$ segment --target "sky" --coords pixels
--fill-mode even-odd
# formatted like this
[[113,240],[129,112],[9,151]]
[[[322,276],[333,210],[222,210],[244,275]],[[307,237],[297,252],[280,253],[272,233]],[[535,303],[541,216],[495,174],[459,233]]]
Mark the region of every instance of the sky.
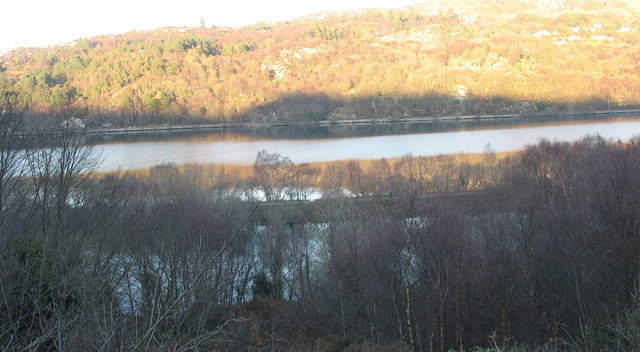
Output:
[[200,18],[204,19],[206,26],[240,26],[254,24],[261,21],[270,22],[290,19],[322,11],[333,11],[375,7],[386,8],[396,8],[425,1],[413,0],[324,0],[316,1],[296,0],[114,0],[8,0],[1,6],[2,18],[0,22],[0,51],[18,47],[41,47],[71,42],[76,39],[105,34],[118,34],[134,30],[146,30],[166,26],[187,26],[196,27],[200,25]]

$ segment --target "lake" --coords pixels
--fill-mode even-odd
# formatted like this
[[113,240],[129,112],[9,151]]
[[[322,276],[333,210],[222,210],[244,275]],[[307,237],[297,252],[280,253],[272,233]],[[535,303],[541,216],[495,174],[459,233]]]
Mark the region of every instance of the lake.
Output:
[[118,169],[144,169],[163,163],[185,164],[194,163],[253,165],[257,153],[263,149],[289,157],[295,162],[324,162],[337,160],[395,158],[410,154],[414,156],[463,153],[483,153],[488,143],[498,152],[514,151],[545,138],[551,140],[573,141],[587,135],[598,134],[606,138],[625,140],[640,134],[640,115],[577,118],[517,118],[455,122],[457,121],[340,126],[305,126],[261,127],[253,129],[244,129],[95,136],[90,140],[104,160],[100,170],[107,171]]

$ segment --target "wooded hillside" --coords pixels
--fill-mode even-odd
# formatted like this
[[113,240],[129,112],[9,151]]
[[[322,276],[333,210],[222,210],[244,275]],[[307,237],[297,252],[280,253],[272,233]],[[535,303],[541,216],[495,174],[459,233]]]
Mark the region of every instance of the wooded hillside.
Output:
[[262,23],[242,28],[168,28],[81,39],[67,45],[44,48],[17,49],[0,57],[0,85],[27,94],[35,106],[34,113],[44,115],[61,112],[82,118],[89,127],[142,125],[170,123],[239,122],[300,122],[326,120],[502,113],[546,113],[640,106],[640,24],[636,5],[629,1],[568,0],[564,1],[479,1],[436,1],[396,10],[364,10],[335,13],[322,13],[290,21],[271,24]]

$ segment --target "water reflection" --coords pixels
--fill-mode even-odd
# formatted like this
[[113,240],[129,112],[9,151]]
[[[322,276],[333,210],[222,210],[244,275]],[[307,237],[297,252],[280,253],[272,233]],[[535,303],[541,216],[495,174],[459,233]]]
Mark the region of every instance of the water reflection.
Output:
[[604,137],[626,139],[640,133],[640,116],[628,116],[591,119],[553,120],[529,120],[517,119],[482,121],[387,125],[308,127],[284,127],[227,131],[215,131],[110,137],[111,140],[94,141],[105,159],[102,170],[111,170],[121,167],[125,169],[143,169],[162,163],[208,163],[250,165],[254,162],[256,154],[263,149],[289,156],[294,162],[317,162],[352,159],[396,158],[409,153],[416,155],[429,155],[459,153],[482,153],[487,143],[491,143],[497,152],[516,150],[541,138],[564,140],[574,140],[589,134],[599,134]]

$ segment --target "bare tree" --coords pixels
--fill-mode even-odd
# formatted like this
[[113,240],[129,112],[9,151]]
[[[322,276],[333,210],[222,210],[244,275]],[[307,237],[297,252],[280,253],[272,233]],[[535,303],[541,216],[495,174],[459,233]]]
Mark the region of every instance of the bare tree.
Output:
[[275,153],[270,153],[265,150],[263,150],[258,153],[253,167],[255,180],[259,190],[263,192],[266,196],[266,201],[285,200],[285,185],[284,181],[288,179],[292,170],[293,163],[288,157]]
[[340,163],[328,165],[324,170],[320,179],[322,192],[324,198],[333,198],[344,197],[344,192],[347,186],[347,176],[345,164]]
[[18,217],[28,197],[20,196],[25,194],[24,190],[19,189],[24,187],[22,180],[26,173],[24,159],[27,154],[29,140],[25,126],[24,115],[28,105],[19,94],[11,90],[10,87],[0,86],[0,242],[3,248],[6,248],[7,234],[5,227],[8,219]]
[[285,192],[290,200],[306,200],[313,193],[319,173],[318,169],[313,167],[306,163],[292,165],[289,176],[284,181],[286,188]]

